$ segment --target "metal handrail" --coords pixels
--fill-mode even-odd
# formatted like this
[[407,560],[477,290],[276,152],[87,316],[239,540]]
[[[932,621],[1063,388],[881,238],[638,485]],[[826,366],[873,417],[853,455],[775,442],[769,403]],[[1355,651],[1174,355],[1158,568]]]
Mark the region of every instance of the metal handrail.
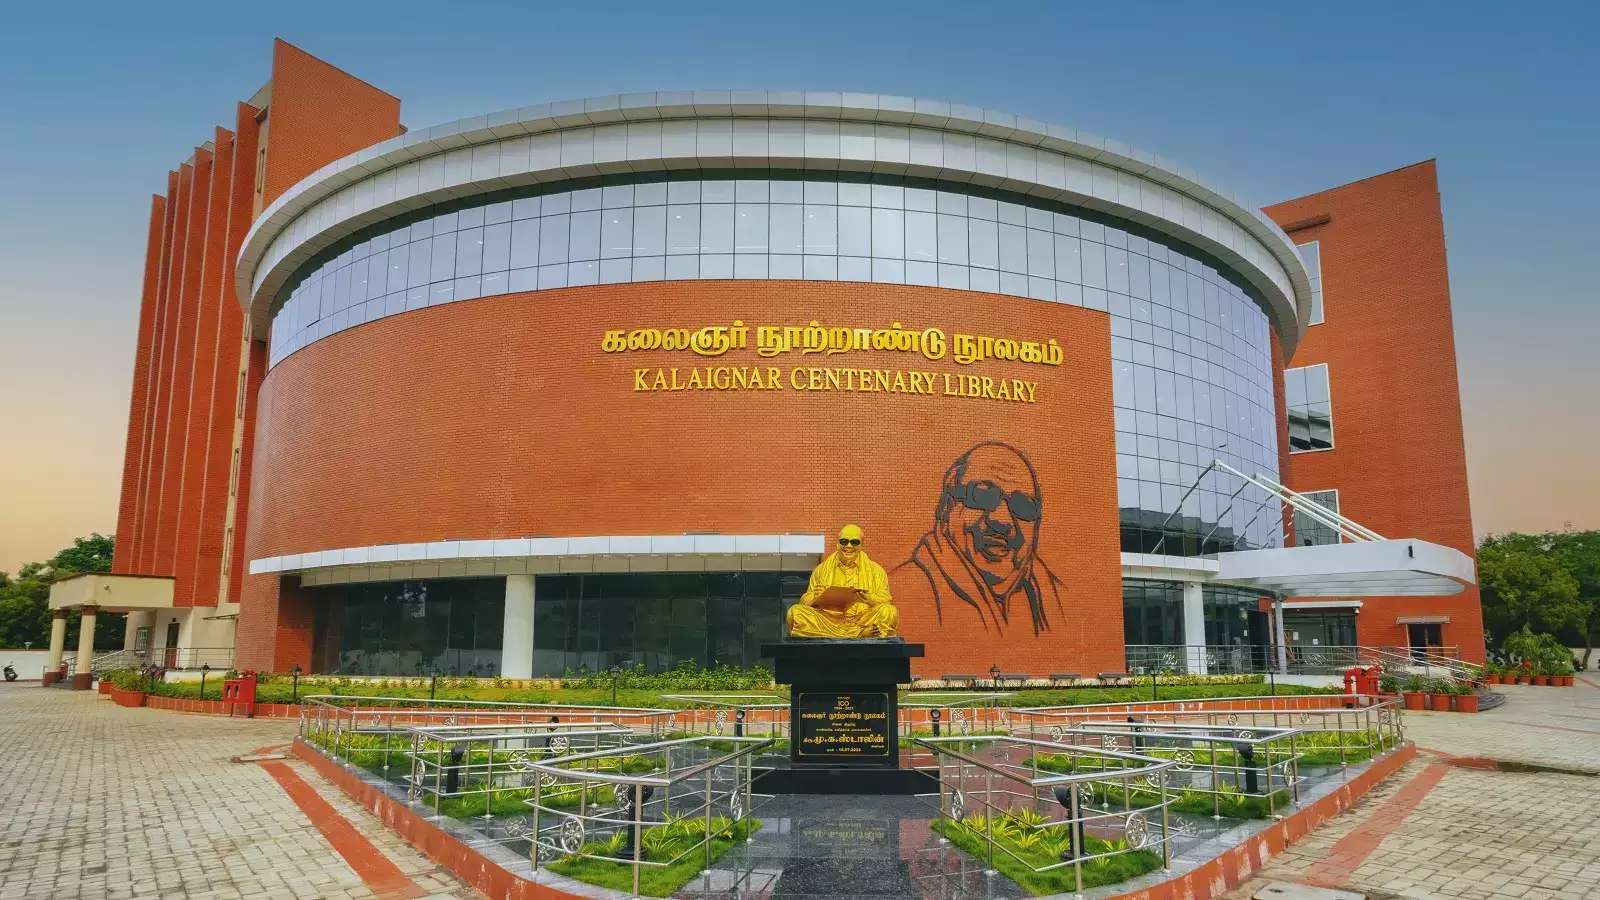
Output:
[[[526,803],[532,810],[532,829],[527,835],[534,869],[548,863],[547,854],[606,861],[632,867],[634,896],[639,896],[642,868],[670,866],[702,847],[707,848],[707,860],[718,830],[744,822],[754,809],[756,799],[770,799],[752,791],[754,756],[772,746],[771,738],[717,738],[699,736],[625,747],[617,750],[565,755],[532,764],[534,797]],[[647,859],[643,851],[648,833],[694,819],[703,823],[699,839],[667,859]],[[588,767],[620,753],[632,756],[660,754],[666,760],[667,776],[610,774]],[[733,751],[673,771],[673,750],[710,749],[712,741],[735,743]],[[628,841],[622,858],[587,852],[590,827]],[[545,791],[558,790],[563,782],[577,782],[578,809],[576,813],[545,805]],[[591,785],[611,786],[613,800],[596,805],[613,807],[605,810],[590,808]],[[689,812],[672,819],[673,800],[683,809],[687,797]],[[547,814],[560,816],[555,826],[547,828],[542,821]],[[718,779],[716,771],[732,767],[732,779]],[[647,818],[652,807],[659,810],[660,818]],[[719,784],[731,781],[731,786],[720,790]],[[725,809],[727,816],[713,814]]]
[[[1172,801],[1167,789],[1167,774],[1178,762],[1102,748],[1058,744],[1013,736],[952,736],[914,739],[935,758],[933,770],[939,784],[938,805],[942,833],[958,826],[983,841],[988,869],[993,873],[995,849],[1037,874],[1073,866],[1078,893],[1083,892],[1083,862],[1144,849],[1160,843],[1163,868],[1171,869],[1171,834],[1167,810]],[[1035,821],[1026,826],[1038,834],[1064,828],[1071,849],[1059,861],[1039,867],[995,839],[995,819],[1002,815],[1015,818],[1017,807],[995,803],[995,775],[1003,779],[999,791],[1001,804],[1011,804],[1010,798],[1025,799]],[[1135,764],[1125,768],[1039,775],[1035,764],[1041,748],[1094,759]],[[1017,748],[1027,751],[1035,761],[1034,777],[1027,777],[1014,766],[998,765],[961,751],[959,745],[986,744],[991,750]],[[1089,827],[1102,827],[1121,820],[1126,846],[1100,853],[1088,853],[1085,837]],[[1122,788],[1123,810],[1086,811],[1094,783],[1119,782]],[[1158,802],[1136,808],[1131,801],[1135,783],[1158,794]],[[982,817],[982,832],[967,820],[968,802],[981,803],[990,813]],[[1146,814],[1160,810],[1160,838],[1150,835]],[[1058,819],[1039,813],[1039,806],[1048,804],[1047,808],[1063,807],[1065,817]]]

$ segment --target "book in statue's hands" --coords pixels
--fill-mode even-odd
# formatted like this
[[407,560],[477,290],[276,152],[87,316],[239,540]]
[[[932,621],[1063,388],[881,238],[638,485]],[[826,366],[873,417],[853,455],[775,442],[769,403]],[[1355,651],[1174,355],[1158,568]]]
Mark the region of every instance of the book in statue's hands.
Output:
[[843,611],[861,600],[857,589],[836,586],[826,589],[812,604],[816,609]]

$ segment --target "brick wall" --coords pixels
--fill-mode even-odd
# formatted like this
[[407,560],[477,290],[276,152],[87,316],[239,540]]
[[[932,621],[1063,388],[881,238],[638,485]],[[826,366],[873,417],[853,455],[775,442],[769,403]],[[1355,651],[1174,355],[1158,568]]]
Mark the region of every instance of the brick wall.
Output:
[[[235,129],[216,128],[211,149],[197,148],[194,157],[169,175],[167,194],[153,201],[118,522],[117,572],[174,576],[175,605],[214,605],[220,596],[235,422],[240,410],[241,357],[247,355],[240,485],[247,485],[257,390],[265,369],[261,343],[244,340],[244,317],[234,294],[233,265],[252,218],[259,136],[258,109],[243,103],[237,105]],[[271,115],[275,143],[262,176],[270,198],[323,165],[400,132],[397,100],[279,40],[274,46]],[[238,598],[244,541],[235,538],[228,596]],[[243,489],[234,514],[241,528],[247,508]]]
[[328,163],[400,134],[400,100],[283,41],[274,40],[271,94],[262,202],[264,208],[290,187]]
[[[1442,215],[1434,162],[1428,161],[1265,209],[1282,226],[1328,217],[1325,223],[1294,230],[1294,242],[1320,241],[1326,323],[1310,327],[1289,366],[1329,365],[1335,449],[1293,455],[1289,485],[1299,492],[1339,489],[1340,512],[1390,538],[1418,538],[1474,553]],[[1483,652],[1481,612],[1475,587],[1449,598],[1368,598],[1357,622],[1362,644],[1405,644],[1406,630],[1394,622],[1398,616],[1448,614],[1443,643],[1460,645],[1465,658],[1481,662]]]
[[[980,441],[1004,441],[1028,456],[1038,473],[1042,509],[1038,556],[1059,581],[1043,601],[1051,629],[1036,637],[1020,596],[1005,627],[991,626],[945,587],[938,611],[928,579],[913,566],[892,572],[891,583],[907,638],[929,644],[919,673],[984,672],[992,665],[1029,672],[1121,670],[1123,658],[1108,317],[1099,312],[1023,299],[899,286],[840,283],[698,281],[579,288],[475,300],[394,316],[334,335],[294,354],[268,374],[260,398],[247,542],[249,559],[305,550],[460,538],[686,533],[834,533],[848,521],[864,526],[870,556],[893,570],[932,527],[946,467]],[[812,319],[836,325],[922,328],[1059,342],[1066,355],[1060,367],[995,360],[966,366],[905,353],[757,357],[754,326],[805,323]],[[713,360],[668,351],[604,353],[600,345],[606,329],[730,324],[737,317],[752,327],[750,347]],[[275,576],[247,576],[239,635],[241,665],[280,665],[309,635],[289,634]],[[812,365],[935,372],[936,395],[794,391],[791,370]],[[634,369],[678,366],[683,381],[691,367],[708,363],[776,368],[783,390],[636,392]],[[943,373],[1027,379],[1038,383],[1036,404],[943,396]]]

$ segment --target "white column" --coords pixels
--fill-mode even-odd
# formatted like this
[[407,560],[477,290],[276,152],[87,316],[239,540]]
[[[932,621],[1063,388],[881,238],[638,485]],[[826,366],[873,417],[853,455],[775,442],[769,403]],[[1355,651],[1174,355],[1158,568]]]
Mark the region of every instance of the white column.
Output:
[[76,668],[71,686],[74,690],[87,689],[90,685],[89,680],[91,676],[94,640],[94,630],[97,608],[93,606],[84,606],[82,610]]
[[153,628],[155,612],[148,610],[141,611],[137,610],[128,612],[125,622],[124,651],[132,651],[136,649],[136,641],[137,633],[140,628]]
[[510,679],[532,678],[534,650],[534,575],[508,575],[506,579],[503,630],[503,646],[500,672],[502,677]]
[[1279,674],[1288,675],[1286,647],[1285,640],[1283,595],[1274,594],[1273,601],[1274,638],[1277,647],[1276,662]]
[[65,639],[67,627],[67,610],[57,610],[53,613],[51,629],[49,662],[47,671],[53,673],[58,671],[63,659]]
[[1206,640],[1202,585],[1195,582],[1186,582],[1183,587],[1183,633],[1186,661],[1190,674],[1208,674],[1205,649]]

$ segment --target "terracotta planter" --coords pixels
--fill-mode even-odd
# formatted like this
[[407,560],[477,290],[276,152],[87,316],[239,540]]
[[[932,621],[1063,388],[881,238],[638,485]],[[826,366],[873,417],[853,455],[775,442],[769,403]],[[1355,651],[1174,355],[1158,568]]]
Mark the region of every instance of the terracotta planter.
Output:
[[1479,696],[1475,693],[1471,694],[1454,695],[1456,712],[1464,713],[1477,713],[1479,710]]
[[1575,683],[1575,675],[1565,675],[1560,677],[1561,681],[1560,682],[1561,686],[1572,687]]
[[1431,710],[1439,712],[1451,712],[1451,694],[1435,694],[1426,695],[1431,699]]
[[1548,676],[1542,675],[1532,675],[1532,684],[1536,686],[1547,686],[1549,682],[1548,680]]
[[144,707],[147,693],[143,691],[124,691],[113,687],[110,693],[113,700],[117,705],[125,707]]
[[1421,692],[1403,692],[1404,702],[1406,710],[1419,711],[1428,709],[1428,701],[1429,695]]
[[1524,674],[1518,674],[1515,683],[1521,685],[1528,685],[1532,683],[1532,676]]
[[105,695],[109,695],[112,690],[112,683],[102,680],[97,683],[97,693]]

